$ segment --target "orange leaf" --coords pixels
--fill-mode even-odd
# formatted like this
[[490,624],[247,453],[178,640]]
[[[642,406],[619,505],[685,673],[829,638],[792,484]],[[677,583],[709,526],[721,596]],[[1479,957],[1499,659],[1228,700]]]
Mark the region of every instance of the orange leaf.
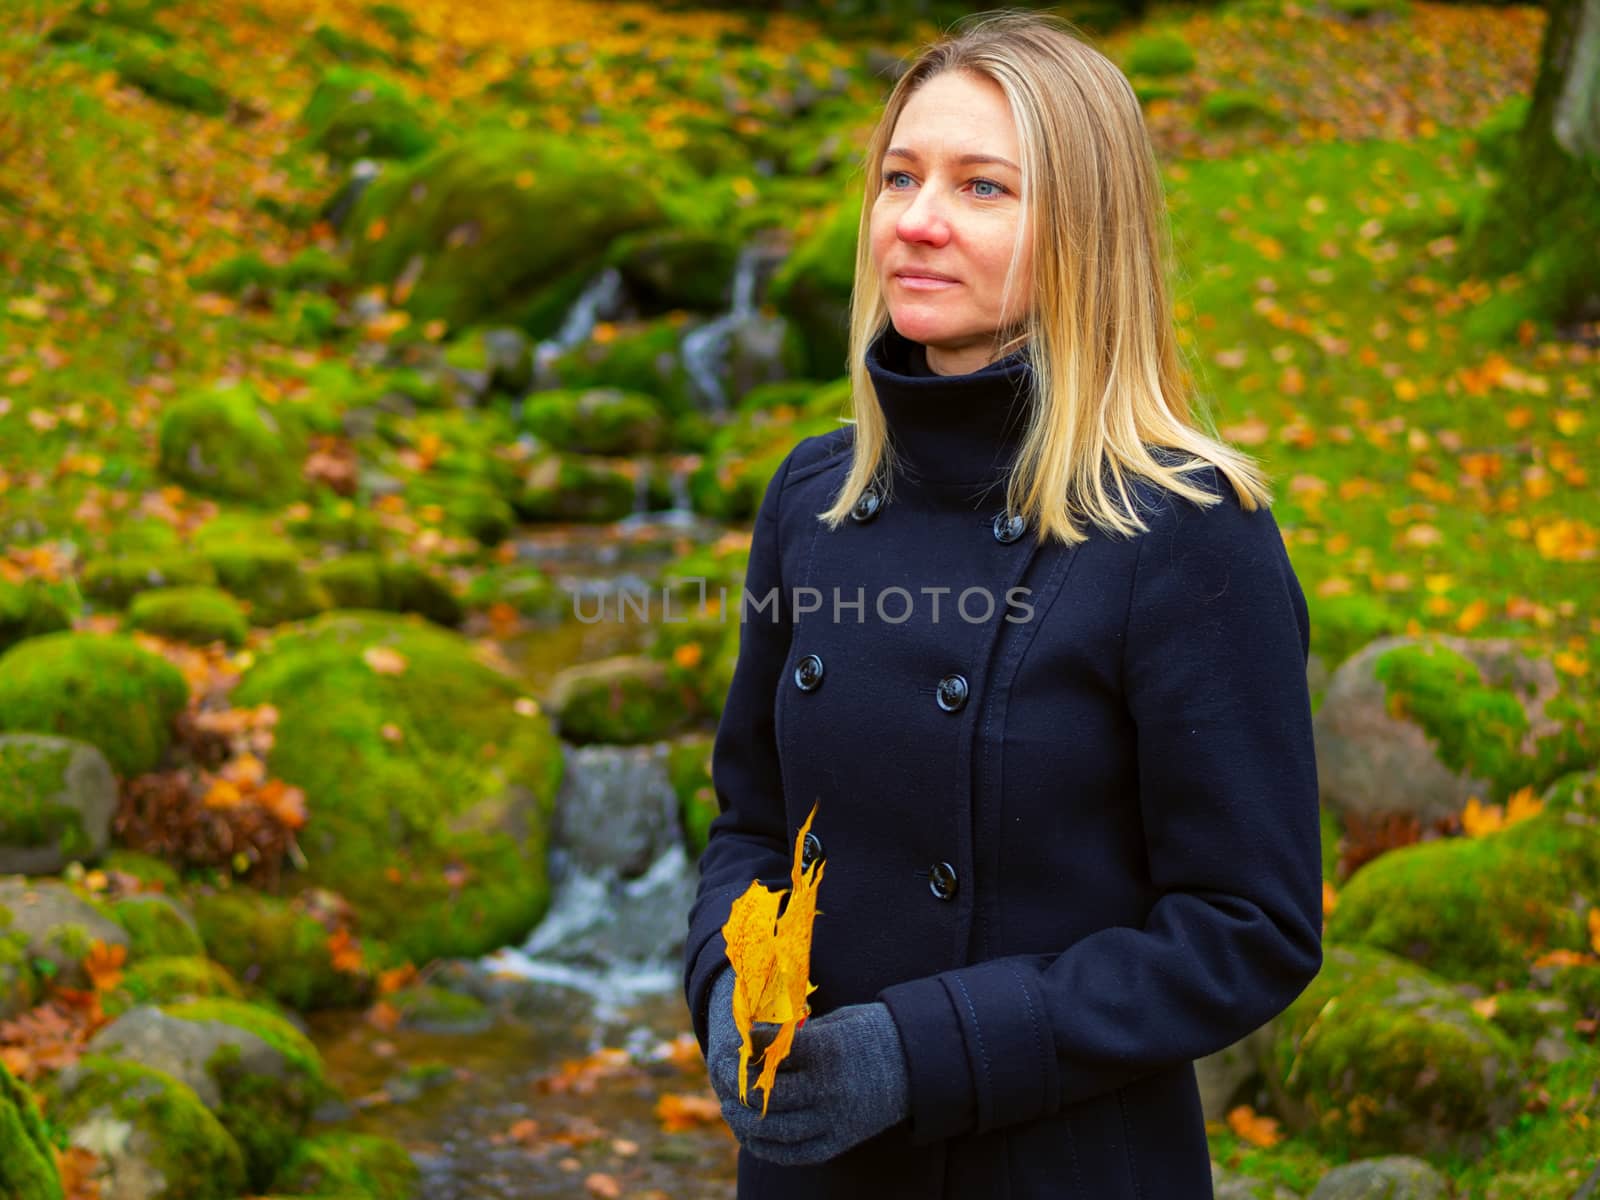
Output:
[[126,961],[127,947],[121,944],[111,945],[100,939],[95,939],[82,964],[97,991],[105,991],[116,987],[123,979],[122,964]]
[[722,1120],[720,1106],[714,1097],[682,1093],[666,1093],[659,1098],[655,1112],[664,1132],[680,1132],[703,1125],[715,1125]]
[[1258,1115],[1250,1106],[1242,1105],[1228,1111],[1227,1124],[1237,1136],[1257,1146],[1268,1147],[1279,1141],[1278,1123],[1274,1118]]

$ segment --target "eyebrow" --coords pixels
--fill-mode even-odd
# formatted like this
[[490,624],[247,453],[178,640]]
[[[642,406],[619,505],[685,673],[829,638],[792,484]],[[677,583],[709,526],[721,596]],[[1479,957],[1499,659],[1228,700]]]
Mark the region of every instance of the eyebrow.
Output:
[[[1005,166],[1020,173],[1020,167],[1003,157],[976,153],[968,153],[955,158],[956,163],[960,165],[997,164]],[[884,152],[884,157],[897,156],[915,163],[921,163],[921,156],[912,149],[901,147],[891,147]]]

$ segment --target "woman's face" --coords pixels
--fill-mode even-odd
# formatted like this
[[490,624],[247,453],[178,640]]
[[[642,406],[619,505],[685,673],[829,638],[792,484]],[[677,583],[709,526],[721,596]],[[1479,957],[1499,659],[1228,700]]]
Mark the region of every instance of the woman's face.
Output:
[[881,165],[884,177],[870,217],[871,254],[893,324],[902,335],[927,345],[929,367],[939,374],[968,373],[989,363],[995,331],[1015,325],[1027,311],[1032,285],[1029,245],[1024,244],[1011,297],[1002,311],[1002,294],[1012,247],[1023,221],[1019,146],[1008,103],[1000,87],[989,78],[949,70],[928,80],[909,98],[898,119]]

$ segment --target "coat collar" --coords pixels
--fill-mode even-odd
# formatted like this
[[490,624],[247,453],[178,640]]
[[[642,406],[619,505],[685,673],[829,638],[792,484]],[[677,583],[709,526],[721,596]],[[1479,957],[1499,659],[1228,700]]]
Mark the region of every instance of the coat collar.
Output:
[[924,346],[901,335],[890,323],[866,351],[865,363],[903,471],[925,483],[988,484],[1004,477],[1024,434],[1029,413],[1032,374],[1025,347],[969,374],[940,376],[927,368]]

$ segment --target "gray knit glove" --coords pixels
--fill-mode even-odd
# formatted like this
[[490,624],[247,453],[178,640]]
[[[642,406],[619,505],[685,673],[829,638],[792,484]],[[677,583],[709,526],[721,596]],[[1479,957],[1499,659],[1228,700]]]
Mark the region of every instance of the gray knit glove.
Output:
[[[738,1096],[738,1055],[740,1040],[732,1015],[733,971],[725,969],[713,989],[709,1016],[707,1062],[712,1084],[722,1102],[723,1116],[743,1147],[763,1159],[785,1165],[815,1164],[830,1160],[909,1116],[909,1081],[898,1030],[885,1005],[876,1002],[847,1006],[809,1020],[796,1032],[790,1053],[780,1064],[765,1118],[761,1115],[761,1091],[747,1088],[748,1106]],[[751,1028],[754,1053],[748,1070],[752,1081],[759,1072],[756,1059],[779,1027],[759,1022]]]

